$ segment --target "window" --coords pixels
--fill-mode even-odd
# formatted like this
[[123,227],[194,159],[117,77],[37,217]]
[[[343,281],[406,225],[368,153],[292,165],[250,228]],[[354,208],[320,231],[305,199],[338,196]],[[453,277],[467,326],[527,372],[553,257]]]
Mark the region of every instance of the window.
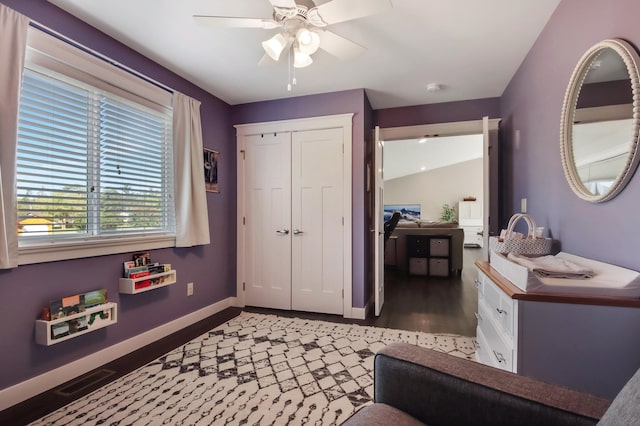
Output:
[[[131,92],[137,85],[148,91],[148,82],[127,75],[127,84],[119,85],[118,81],[123,71],[49,37],[46,44],[52,43],[66,54],[71,53],[71,60],[56,58],[29,43],[20,101],[17,158],[17,195],[20,256],[34,252],[37,258],[25,263],[137,250],[137,244],[146,249],[173,245],[175,226],[173,199],[172,108]],[[73,57],[90,61],[101,73],[94,73],[84,67],[81,72],[73,61]],[[112,81],[102,75],[105,69]],[[43,258],[43,252],[51,253]]]

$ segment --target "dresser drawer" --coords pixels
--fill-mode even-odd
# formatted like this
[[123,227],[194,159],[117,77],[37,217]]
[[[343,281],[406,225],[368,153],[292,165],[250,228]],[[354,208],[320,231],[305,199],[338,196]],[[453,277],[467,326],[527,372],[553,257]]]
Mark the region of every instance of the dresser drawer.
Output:
[[[484,349],[481,356],[482,362],[507,371],[516,371],[513,363],[514,355],[513,347],[511,342],[506,342],[501,336],[501,332],[496,329],[495,322],[490,319],[491,314],[487,310],[485,303],[479,303],[479,315],[477,331],[478,336],[482,336],[482,340],[484,340]],[[477,342],[482,346],[480,339]],[[491,362],[483,361],[487,359]]]
[[515,320],[516,302],[507,295],[488,279],[483,277],[482,283],[484,292],[483,299],[490,314],[502,329],[502,331],[511,337],[513,337],[514,324]]

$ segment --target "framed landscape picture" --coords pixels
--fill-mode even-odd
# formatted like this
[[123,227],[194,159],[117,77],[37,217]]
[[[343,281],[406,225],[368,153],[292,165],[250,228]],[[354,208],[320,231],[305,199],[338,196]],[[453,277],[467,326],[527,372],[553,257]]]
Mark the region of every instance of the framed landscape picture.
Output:
[[211,192],[219,192],[218,175],[218,166],[219,152],[207,148],[203,148],[204,162],[204,171],[205,185],[206,191]]

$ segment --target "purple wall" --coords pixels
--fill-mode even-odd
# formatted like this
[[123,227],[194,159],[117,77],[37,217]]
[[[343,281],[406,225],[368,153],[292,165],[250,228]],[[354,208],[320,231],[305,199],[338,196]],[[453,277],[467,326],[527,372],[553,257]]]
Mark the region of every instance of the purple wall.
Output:
[[352,235],[353,252],[352,277],[352,307],[365,307],[365,277],[366,253],[365,240],[366,216],[364,186],[365,172],[364,160],[365,156],[365,92],[361,89],[346,91],[237,105],[232,107],[232,121],[233,125],[321,116],[348,113],[354,113],[352,139],[352,160],[353,164],[352,175]]
[[404,107],[375,110],[374,112],[376,124],[382,128],[418,125],[464,121],[479,120],[486,116],[490,118],[500,118],[500,98],[487,98],[481,99]]
[[[131,254],[125,254],[21,266],[15,269],[0,271],[0,298],[3,302],[1,313],[0,341],[6,342],[0,354],[0,389],[7,387],[75,360],[193,312],[226,298],[235,296],[236,196],[235,137],[231,123],[229,106],[206,92],[62,11],[44,0],[0,0],[4,4],[31,18],[172,88],[200,100],[205,146],[221,151],[221,161],[219,167],[220,194],[208,193],[208,203],[212,244],[190,249],[171,249],[155,250],[150,253],[153,260],[171,264],[177,270],[178,282],[174,285],[138,295],[119,295],[118,281],[124,260],[130,260]],[[40,311],[50,300],[100,288],[107,288],[110,300],[118,303],[119,319],[117,324],[50,347],[35,344],[34,322]],[[195,296],[186,298],[186,282],[195,282]]]
[[599,41],[610,38],[622,38],[640,47],[640,27],[637,22],[640,11],[640,3],[636,0],[563,0],[527,56],[503,95],[501,105],[503,136],[501,143],[505,168],[503,176],[503,191],[506,195],[503,214],[506,218],[520,209],[520,199],[526,197],[528,208],[539,226],[545,226],[554,238],[560,240],[562,250],[575,254],[633,269],[640,270],[640,242],[635,231],[637,212],[640,205],[640,177],[636,175],[622,193],[612,200],[604,203],[594,204],[581,200],[573,193],[565,179],[560,157],[559,139],[561,111],[566,88],[574,68],[585,51]]

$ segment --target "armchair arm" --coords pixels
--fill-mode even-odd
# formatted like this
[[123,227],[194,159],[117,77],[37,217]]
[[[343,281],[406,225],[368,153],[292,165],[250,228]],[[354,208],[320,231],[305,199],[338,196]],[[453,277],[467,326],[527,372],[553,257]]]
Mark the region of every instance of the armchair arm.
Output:
[[393,343],[379,351],[374,360],[374,400],[394,407],[429,425],[531,425],[594,425],[610,405],[610,401],[587,394],[521,376],[471,361],[404,343]]

